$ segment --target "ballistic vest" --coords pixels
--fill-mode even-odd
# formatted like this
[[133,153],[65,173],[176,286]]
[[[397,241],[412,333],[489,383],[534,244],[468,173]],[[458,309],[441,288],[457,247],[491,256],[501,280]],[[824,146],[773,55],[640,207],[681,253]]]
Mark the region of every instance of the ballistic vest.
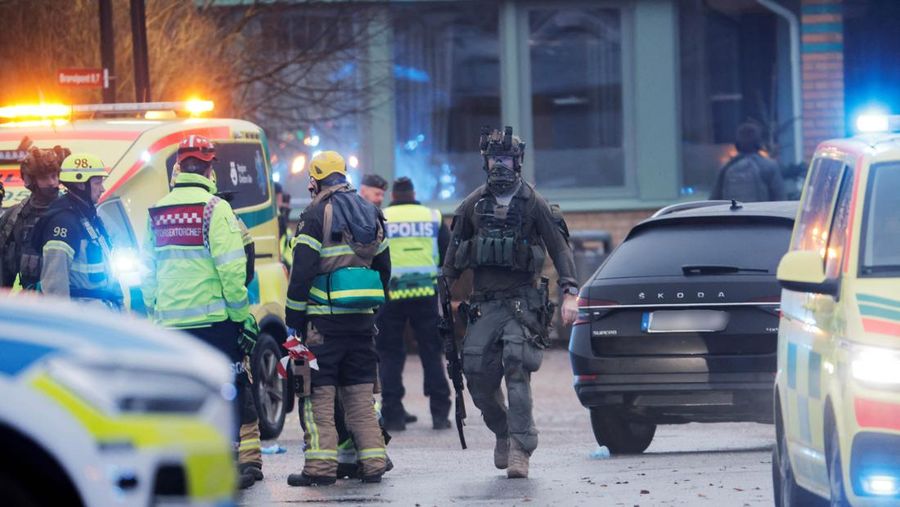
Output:
[[436,294],[435,285],[439,261],[438,235],[441,223],[441,216],[440,212],[418,204],[401,204],[391,206],[385,209],[384,213],[387,220],[386,233],[390,245],[391,267],[391,278],[389,292],[391,300],[432,296]]

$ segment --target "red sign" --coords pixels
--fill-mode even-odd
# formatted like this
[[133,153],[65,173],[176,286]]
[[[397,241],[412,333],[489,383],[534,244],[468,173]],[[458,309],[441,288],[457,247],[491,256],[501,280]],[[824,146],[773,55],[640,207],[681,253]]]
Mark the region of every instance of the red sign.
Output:
[[108,70],[104,69],[76,68],[70,69],[62,69],[58,71],[58,83],[63,86],[87,88],[109,88]]

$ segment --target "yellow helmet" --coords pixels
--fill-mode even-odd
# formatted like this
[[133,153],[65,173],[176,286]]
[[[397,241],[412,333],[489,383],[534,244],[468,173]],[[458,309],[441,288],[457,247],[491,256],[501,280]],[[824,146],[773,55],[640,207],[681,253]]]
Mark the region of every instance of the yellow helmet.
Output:
[[320,181],[332,174],[341,174],[346,176],[347,172],[345,162],[342,156],[336,151],[324,151],[313,158],[310,163],[309,168],[310,175],[316,180]]
[[104,164],[97,156],[86,153],[76,153],[68,156],[62,163],[59,181],[63,183],[83,183],[94,177],[107,177],[108,171]]

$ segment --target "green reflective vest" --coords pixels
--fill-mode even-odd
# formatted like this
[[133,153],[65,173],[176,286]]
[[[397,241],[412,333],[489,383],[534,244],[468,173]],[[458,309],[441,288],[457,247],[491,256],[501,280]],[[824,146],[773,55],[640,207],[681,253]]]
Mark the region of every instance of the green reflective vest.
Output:
[[174,189],[149,210],[148,231],[142,253],[147,270],[142,289],[148,313],[162,326],[183,328],[204,326],[227,320],[242,322],[249,316],[249,301],[246,286],[246,258],[240,223],[228,203],[213,195],[216,185],[202,175],[182,173],[177,176]]
[[387,207],[384,211],[387,222],[386,226],[391,258],[392,274],[389,290],[391,300],[420,297],[432,296],[436,293],[435,284],[439,261],[438,237],[442,218],[439,211],[431,209],[419,204],[401,204]]

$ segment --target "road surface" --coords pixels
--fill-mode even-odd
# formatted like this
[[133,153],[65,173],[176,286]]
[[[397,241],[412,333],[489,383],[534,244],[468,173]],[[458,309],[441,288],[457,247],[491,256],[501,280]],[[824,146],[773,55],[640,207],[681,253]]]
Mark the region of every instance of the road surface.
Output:
[[388,451],[396,466],[380,484],[364,485],[356,481],[341,480],[334,486],[319,488],[295,488],[287,485],[286,477],[302,468],[301,435],[295,412],[291,413],[278,443],[287,448],[287,453],[263,456],[266,479],[238,496],[238,505],[370,505],[389,504],[407,506],[482,505],[653,506],[659,505],[748,506],[772,505],[771,460],[774,426],[753,423],[695,424],[660,427],[648,451],[642,455],[594,459],[591,453],[598,448],[591,432],[587,411],[579,404],[572,388],[571,372],[566,351],[547,351],[542,369],[533,376],[532,383],[535,396],[535,416],[540,435],[539,447],[531,458],[530,479],[510,480],[492,465],[493,435],[487,430],[471,400],[467,398],[469,414],[466,429],[469,450],[460,450],[456,430],[432,431],[426,398],[422,394],[422,373],[418,356],[410,356],[406,365],[407,410],[418,415],[420,421],[395,434]]

